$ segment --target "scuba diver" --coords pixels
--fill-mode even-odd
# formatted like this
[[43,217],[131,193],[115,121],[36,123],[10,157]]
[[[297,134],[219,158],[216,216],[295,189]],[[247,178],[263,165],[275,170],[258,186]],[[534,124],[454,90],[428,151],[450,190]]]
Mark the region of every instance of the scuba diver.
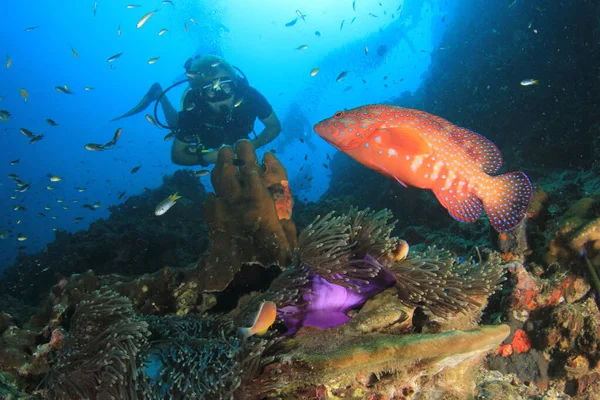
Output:
[[[262,147],[275,139],[281,130],[280,122],[272,107],[263,95],[250,85],[242,71],[216,56],[207,55],[188,59],[184,65],[188,79],[173,84],[164,91],[158,83],[154,83],[141,101],[130,111],[110,121],[113,121],[139,113],[155,101],[154,116],[157,124],[175,132],[171,153],[172,162],[179,165],[200,165],[205,166],[216,163],[218,150],[223,145],[233,145],[238,139],[249,139],[255,148]],[[178,113],[165,95],[169,89],[186,82],[190,83],[184,94],[182,110]],[[252,139],[247,136],[254,131],[254,123],[257,118],[265,125],[264,130]],[[162,106],[167,125],[162,124],[157,117],[158,103]]]

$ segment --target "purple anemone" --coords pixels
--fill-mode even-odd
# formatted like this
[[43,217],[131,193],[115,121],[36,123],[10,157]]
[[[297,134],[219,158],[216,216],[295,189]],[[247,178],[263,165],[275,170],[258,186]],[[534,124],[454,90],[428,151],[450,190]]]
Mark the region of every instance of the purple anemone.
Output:
[[[309,282],[306,286],[308,292],[303,294],[298,304],[284,307],[279,310],[279,315],[287,329],[286,335],[293,335],[303,326],[309,326],[326,329],[342,325],[351,319],[347,314],[350,310],[361,306],[370,298],[395,284],[396,280],[393,274],[382,267],[376,276],[368,281],[358,281],[354,282],[360,290],[356,291],[348,287],[331,283],[319,275],[313,272],[309,272]],[[378,263],[375,259],[367,255],[364,260],[369,264]]]

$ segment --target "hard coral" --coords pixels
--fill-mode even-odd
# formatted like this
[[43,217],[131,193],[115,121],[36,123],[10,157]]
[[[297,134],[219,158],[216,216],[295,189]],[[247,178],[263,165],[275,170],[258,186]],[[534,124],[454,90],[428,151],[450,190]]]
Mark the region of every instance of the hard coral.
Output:
[[554,233],[546,255],[546,262],[551,263],[558,261],[565,263],[578,259],[585,250],[584,245],[589,244],[588,252],[591,250],[596,253],[600,252],[600,195],[590,197],[581,199],[573,204],[564,214],[558,227]]
[[248,140],[241,140],[235,145],[235,150],[228,146],[221,148],[216,165],[211,174],[211,180],[216,194],[209,194],[205,204],[205,212],[210,238],[208,255],[200,261],[201,272],[197,281],[201,292],[219,291],[225,289],[244,263],[259,263],[263,265],[278,264],[283,267],[291,261],[292,253],[297,243],[295,223],[290,219],[279,219],[275,201],[269,189],[272,185],[288,180],[285,169],[271,152],[266,153],[263,158],[263,166],[259,165],[253,146]]
[[455,331],[437,334],[399,336],[395,335],[372,334],[364,335],[347,327],[342,330],[336,329],[317,331],[304,328],[295,339],[296,347],[286,361],[269,366],[265,374],[276,375],[281,386],[278,391],[281,398],[296,398],[297,393],[312,388],[324,386],[332,393],[342,398],[377,398],[382,395],[386,398],[401,398],[408,394],[425,399],[442,398],[471,399],[474,387],[472,372],[473,365],[488,351],[498,345],[511,331],[505,324],[464,331]]

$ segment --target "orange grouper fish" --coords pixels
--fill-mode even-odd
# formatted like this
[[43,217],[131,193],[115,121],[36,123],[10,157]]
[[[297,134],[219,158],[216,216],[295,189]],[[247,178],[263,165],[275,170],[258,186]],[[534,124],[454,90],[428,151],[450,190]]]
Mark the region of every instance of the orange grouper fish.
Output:
[[489,175],[497,173],[502,164],[502,156],[496,145],[484,137],[467,129],[456,126],[441,118],[421,111],[386,105],[368,105],[337,113],[333,116],[318,123],[314,127],[315,132],[331,144],[367,167],[395,180],[405,186],[412,186],[433,191],[439,201],[455,219],[465,222],[478,221],[484,208],[491,224],[499,232],[509,231],[521,222],[531,199],[533,188],[528,176],[521,172],[513,172],[497,176]]

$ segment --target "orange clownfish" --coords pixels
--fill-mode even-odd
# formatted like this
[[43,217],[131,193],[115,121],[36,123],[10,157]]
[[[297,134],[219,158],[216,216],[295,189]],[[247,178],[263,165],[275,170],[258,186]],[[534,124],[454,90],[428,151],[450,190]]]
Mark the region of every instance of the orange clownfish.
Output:
[[441,118],[421,111],[386,105],[367,105],[338,113],[332,117],[317,123],[314,128],[315,132],[331,144],[367,167],[395,180],[402,185],[431,190],[439,201],[455,219],[464,222],[476,222],[485,210],[493,227],[499,232],[509,231],[521,222],[532,197],[532,185],[527,175],[521,172],[513,172],[495,176],[502,164],[502,156],[496,145],[484,137],[467,129],[456,126]]
[[264,334],[268,329],[276,320],[276,306],[274,302],[270,301],[267,301],[262,303],[258,311],[254,322],[251,327],[238,328],[238,334],[243,337],[246,338],[256,334]]

